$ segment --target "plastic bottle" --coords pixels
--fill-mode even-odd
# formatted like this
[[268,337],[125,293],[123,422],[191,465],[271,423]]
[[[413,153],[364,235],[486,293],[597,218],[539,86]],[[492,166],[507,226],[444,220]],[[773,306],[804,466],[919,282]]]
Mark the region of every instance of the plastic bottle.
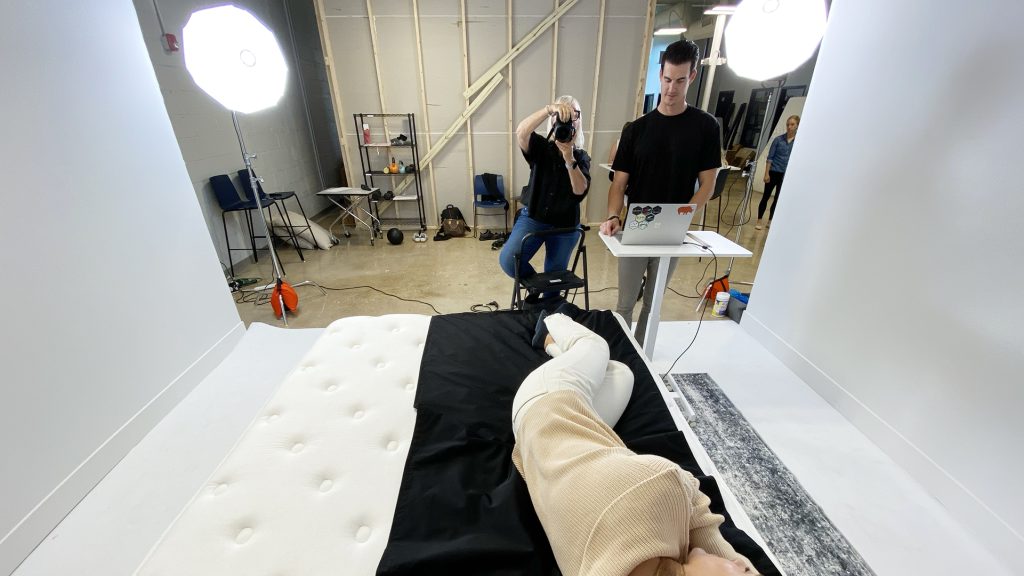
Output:
[[712,315],[716,317],[724,317],[727,311],[730,298],[730,294],[728,292],[720,291],[715,295],[715,302],[712,311]]
[[392,173],[398,173],[398,166],[395,160],[395,156],[391,158],[390,171]]
[[371,144],[371,138],[369,125],[367,123],[363,123],[362,127],[363,133],[363,140],[366,145]]

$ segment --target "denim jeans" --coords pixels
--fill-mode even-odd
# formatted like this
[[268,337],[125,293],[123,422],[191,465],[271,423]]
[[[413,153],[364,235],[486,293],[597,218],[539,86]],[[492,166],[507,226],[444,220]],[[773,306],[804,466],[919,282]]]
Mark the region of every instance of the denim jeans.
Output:
[[[523,247],[523,252],[520,262],[520,278],[526,278],[537,272],[529,262],[539,250],[541,245],[545,246],[544,272],[548,272],[568,269],[569,260],[573,249],[579,238],[579,231],[542,237],[532,237]],[[515,256],[525,235],[529,233],[549,230],[557,227],[531,219],[528,215],[528,210],[524,206],[499,255],[499,262],[502,269],[508,276],[515,277]]]

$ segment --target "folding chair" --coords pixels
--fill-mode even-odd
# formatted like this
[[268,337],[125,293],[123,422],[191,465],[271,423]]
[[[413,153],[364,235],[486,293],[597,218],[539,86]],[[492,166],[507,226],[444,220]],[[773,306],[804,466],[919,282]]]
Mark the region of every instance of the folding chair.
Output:
[[506,238],[508,234],[508,214],[510,206],[506,195],[502,176],[488,173],[474,175],[474,198],[473,202],[474,212],[474,219],[473,224],[474,236],[478,236],[478,228],[477,223],[480,208],[504,208],[504,229]]
[[[254,199],[241,199],[236,188],[228,175],[218,175],[210,177],[210,182],[219,205],[222,210],[222,223],[229,259],[229,266],[233,277],[234,273],[232,251],[252,251],[254,262],[258,262],[258,257],[255,245],[255,238],[263,238],[267,236],[255,234],[252,218],[252,211],[260,209]],[[250,248],[231,248],[230,239],[226,227],[226,214],[230,212],[241,212],[245,211],[245,219],[250,241]],[[276,204],[268,199],[267,203],[262,206],[269,211],[271,205]]]
[[[564,292],[563,297],[568,298],[568,293],[583,288],[584,294],[585,309],[589,309],[589,286],[587,270],[587,260],[585,240],[586,233],[591,227],[581,225],[571,228],[558,228],[526,234],[521,241],[519,249],[515,255],[515,268],[514,287],[511,305],[511,309],[523,309],[524,300],[523,289],[529,296],[553,291]],[[523,247],[530,238],[574,232],[581,232],[575,256],[570,269],[557,271],[538,273],[526,278],[520,277],[519,273]],[[575,273],[582,258],[582,278]]]
[[[304,263],[305,259],[298,240],[296,231],[292,224],[286,208],[282,209],[285,198],[295,198],[306,221],[306,227],[299,227],[299,232],[308,230],[312,240],[312,231],[305,213],[294,191],[266,194],[257,178],[257,184],[260,194],[260,201],[266,206],[275,205],[288,231],[288,235],[300,258]],[[254,201],[254,195],[248,169],[237,170],[238,179],[242,185],[244,195],[247,200]]]

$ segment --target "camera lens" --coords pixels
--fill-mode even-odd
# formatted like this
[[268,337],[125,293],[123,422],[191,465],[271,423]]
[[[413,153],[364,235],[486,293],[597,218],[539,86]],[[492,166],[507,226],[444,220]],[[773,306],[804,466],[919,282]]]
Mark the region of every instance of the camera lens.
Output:
[[575,127],[571,121],[564,123],[560,121],[555,123],[554,132],[554,136],[557,141],[565,143],[572,142],[575,137]]

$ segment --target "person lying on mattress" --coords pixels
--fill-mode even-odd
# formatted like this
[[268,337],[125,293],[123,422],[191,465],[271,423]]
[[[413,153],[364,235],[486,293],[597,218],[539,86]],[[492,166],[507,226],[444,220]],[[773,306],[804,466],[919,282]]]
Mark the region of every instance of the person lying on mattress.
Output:
[[621,416],[632,393],[633,375],[626,365],[609,359],[609,346],[603,338],[563,314],[541,315],[533,344],[553,357],[526,377],[514,399],[512,417],[516,443],[512,461],[525,480],[532,501],[562,573],[567,576],[687,576],[755,574],[757,570],[723,538],[718,528],[725,518],[709,511],[710,499],[700,492],[697,479],[674,463],[659,456],[637,454],[628,449],[611,428]]

